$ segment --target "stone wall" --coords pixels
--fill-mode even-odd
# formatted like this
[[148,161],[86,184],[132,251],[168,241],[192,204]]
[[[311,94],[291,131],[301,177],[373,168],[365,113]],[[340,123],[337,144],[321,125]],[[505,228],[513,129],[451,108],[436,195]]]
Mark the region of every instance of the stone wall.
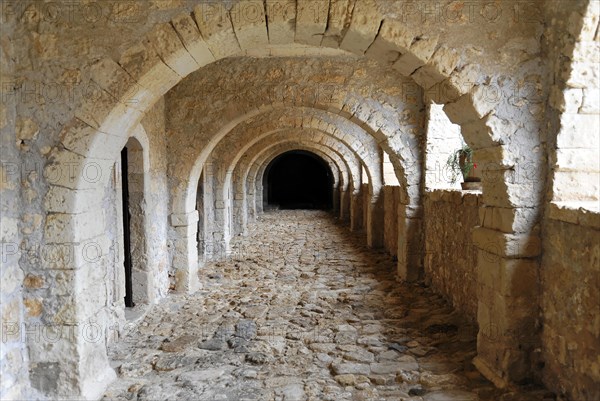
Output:
[[477,259],[478,254],[472,240],[472,229],[479,224],[479,207],[481,200],[481,195],[477,193],[454,191],[437,190],[426,193],[424,203],[425,229],[425,256],[424,265],[426,282],[433,286],[451,302],[455,308],[462,312],[473,321],[477,321],[478,297],[477,289],[478,281]]
[[[485,224],[476,232],[481,252],[501,262],[493,266],[478,261],[498,274],[478,277],[487,280],[480,293],[480,321],[502,321],[503,340],[480,333],[478,349],[487,377],[499,376],[499,383],[527,377],[529,348],[537,331],[524,332],[537,320],[537,262],[540,251],[538,229],[546,188],[546,168],[584,152],[590,157],[589,147],[568,147],[552,156],[552,133],[564,126],[575,140],[570,120],[577,120],[577,127],[597,127],[594,91],[578,79],[586,76],[597,82],[597,74],[584,63],[560,64],[566,54],[577,58],[597,50],[597,31],[588,30],[585,47],[572,46],[583,10],[590,1],[517,3],[508,1],[494,3],[499,14],[489,15],[488,0],[476,1],[443,17],[427,7],[407,16],[412,1],[368,1],[336,2],[336,7],[323,7],[324,18],[312,22],[307,8],[299,2],[288,19],[267,8],[256,25],[230,16],[227,11],[232,4],[239,13],[242,2],[205,2],[192,12],[195,2],[163,1],[94,2],[102,15],[89,17],[89,2],[23,0],[2,3],[2,53],[2,80],[2,157],[15,161],[19,173],[2,182],[2,205],[2,242],[23,245],[2,264],[2,282],[3,318],[67,330],[93,322],[108,325],[122,320],[121,259],[117,186],[114,162],[127,137],[144,117],[150,151],[149,190],[145,194],[147,243],[137,248],[146,254],[156,299],[166,293],[168,262],[172,278],[195,276],[197,257],[194,233],[198,217],[192,201],[186,209],[172,188],[193,193],[199,175],[187,183],[195,160],[244,118],[254,116],[286,126],[292,116],[295,128],[320,128],[345,138],[365,165],[375,159],[358,134],[386,150],[400,175],[403,210],[398,212],[398,252],[401,277],[410,281],[420,276],[423,256],[421,190],[422,88],[441,104],[452,121],[460,125],[465,138],[490,168],[484,180]],[[94,397],[111,377],[103,338],[93,344],[78,334],[77,338],[61,338],[57,345],[28,336],[31,383],[50,396]],[[2,356],[2,377],[26,379],[27,354],[23,343],[14,339]],[[63,252],[83,244],[97,245],[103,254],[93,263]],[[357,187],[352,199],[352,227],[363,227],[363,197]],[[169,133],[165,135],[164,106],[151,110],[156,100],[180,82],[168,97]],[[573,174],[565,163],[566,174],[557,178],[562,187],[569,187],[571,178],[597,178],[597,174]],[[103,181],[81,176],[98,163],[103,167]],[[581,105],[570,111],[559,103],[569,94]],[[54,250],[61,260],[44,259],[45,250]],[[548,92],[552,92],[553,110],[544,110]],[[522,177],[525,165],[541,176]],[[577,73],[561,78],[563,69],[572,67]],[[12,388],[17,394],[28,385],[15,382]],[[182,250],[164,257],[168,245]],[[448,213],[439,219],[450,219],[455,210],[446,205]],[[575,111],[559,122],[558,113]],[[185,291],[197,289],[192,284],[180,286]],[[324,100],[315,99],[315,93],[327,94]],[[200,99],[203,108],[189,108]],[[314,87],[334,90],[314,93]],[[169,163],[163,154],[168,143]],[[519,267],[528,275],[513,274]],[[456,227],[455,220],[442,227]]]
[[550,205],[549,218],[545,221],[543,253],[541,270],[542,346],[543,378],[546,385],[560,394],[564,394],[570,400],[600,400],[600,215],[581,210],[566,209]]
[[600,62],[598,54],[600,39],[600,3],[593,1],[568,2],[552,0],[545,9],[547,25],[543,44],[553,67],[549,100],[547,104],[548,166],[547,205],[542,226],[543,252],[540,269],[541,349],[540,364],[543,382],[550,389],[570,400],[585,400],[600,399],[600,249],[600,222],[598,212],[600,161],[599,155],[600,107],[598,102],[600,82]]
[[[36,313],[38,302],[28,301],[24,307],[23,296],[23,285],[39,285],[41,279],[31,276],[26,276],[19,264],[21,253],[22,237],[21,230],[29,230],[31,225],[39,224],[39,219],[30,215],[27,220],[20,224],[22,181],[23,168],[19,146],[26,148],[29,141],[38,133],[29,129],[27,137],[15,138],[16,118],[16,99],[2,96],[0,100],[0,194],[0,211],[2,215],[0,225],[0,264],[1,268],[0,285],[0,313],[1,317],[0,338],[0,399],[21,399],[31,396],[29,389],[28,354],[25,342],[24,321],[25,306],[27,313]],[[3,83],[13,80],[13,49],[10,45],[12,37],[8,26],[2,25],[3,44],[0,48],[0,78]]]
[[600,4],[594,0],[573,2],[551,1],[546,11],[549,23],[546,31],[544,44],[553,61],[552,81],[549,100],[547,105],[549,153],[550,179],[554,182],[548,188],[549,195],[554,202],[590,202],[595,208],[600,197],[600,160],[598,153],[600,143]]

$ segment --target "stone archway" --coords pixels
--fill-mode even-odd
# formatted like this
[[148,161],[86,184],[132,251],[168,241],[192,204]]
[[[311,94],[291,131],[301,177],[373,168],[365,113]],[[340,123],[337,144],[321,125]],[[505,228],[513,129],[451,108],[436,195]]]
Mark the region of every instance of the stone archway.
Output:
[[[64,149],[54,149],[48,173],[58,173],[59,179],[51,185],[46,198],[52,215],[46,220],[47,241],[63,244],[81,244],[101,234],[104,224],[102,216],[89,209],[98,186],[106,183],[106,179],[99,183],[90,181],[86,171],[93,163],[105,171],[110,171],[110,160],[124,144],[131,129],[139,123],[144,111],[185,75],[218,57],[262,46],[271,38],[267,33],[266,18],[250,24],[242,22],[222,24],[224,18],[206,18],[201,9],[196,18],[201,31],[197,31],[189,14],[174,20],[172,25],[159,25],[149,36],[148,42],[127,52],[120,65],[105,58],[92,69],[93,78],[105,91],[100,98],[86,104],[76,112],[77,118],[67,125],[61,137]],[[482,152],[490,162],[499,165],[484,182],[484,200],[487,204],[486,213],[501,214],[500,222],[494,219],[475,233],[479,247],[499,260],[500,269],[509,270],[509,264],[539,255],[539,247],[522,245],[537,242],[533,229],[538,216],[529,210],[537,208],[540,183],[515,184],[507,171],[515,164],[528,162],[537,167],[540,160],[522,155],[515,156],[520,139],[508,140],[502,132],[505,128],[515,132],[507,121],[513,117],[514,109],[504,104],[490,104],[480,100],[486,85],[470,85],[464,68],[457,71],[458,59],[451,57],[445,58],[448,48],[436,48],[437,39],[411,40],[419,35],[405,29],[402,23],[383,16],[373,2],[358,2],[348,28],[337,41],[334,35],[327,35],[327,10],[317,24],[311,23],[305,8],[297,7],[295,40],[310,42],[325,34],[324,44],[338,44],[344,49],[389,63],[390,54],[397,54],[393,62],[395,67],[413,75],[416,81],[428,89],[437,84],[447,84],[451,90],[445,91],[448,115],[463,127],[467,141],[474,147],[487,150]],[[54,354],[50,358],[59,360],[58,372],[69,379],[61,381],[57,394],[81,394],[89,398],[103,386],[103,377],[108,377],[109,366],[103,362],[104,345],[91,345],[78,336],[75,348],[69,342],[64,343],[67,353],[76,363],[70,365]],[[509,367],[522,363],[527,351],[519,351],[511,325],[502,329],[502,341],[493,343],[481,333],[480,366],[490,376],[498,375],[501,380],[512,379]],[[410,270],[419,267],[419,246],[410,242],[419,240],[419,205],[404,199],[406,205],[400,226],[406,242],[400,245],[405,280],[411,278]],[[532,313],[522,306],[530,299],[530,294],[521,294],[518,304],[486,305],[489,316],[507,319],[516,326],[529,324]],[[101,305],[85,301],[83,297],[74,297],[67,303],[76,313],[76,323],[100,318]],[[89,286],[86,263],[69,263],[74,288]],[[194,216],[172,214],[172,227],[187,227]],[[387,141],[386,133],[380,127],[376,132],[383,139],[381,145],[391,156],[399,153]],[[273,36],[277,27],[289,34],[290,28],[273,17]],[[529,140],[536,128],[533,123],[521,135]],[[67,320],[58,318],[58,325],[68,328]],[[497,283],[489,283],[494,294],[499,291]],[[93,369],[85,362],[94,360],[97,366]],[[146,55],[136,62],[131,55]],[[532,139],[527,144],[534,148],[538,143]],[[526,317],[518,321],[512,317],[520,314]],[[183,258],[186,263],[193,263],[193,258]],[[89,221],[97,222],[93,228]],[[63,231],[56,227],[69,227]]]

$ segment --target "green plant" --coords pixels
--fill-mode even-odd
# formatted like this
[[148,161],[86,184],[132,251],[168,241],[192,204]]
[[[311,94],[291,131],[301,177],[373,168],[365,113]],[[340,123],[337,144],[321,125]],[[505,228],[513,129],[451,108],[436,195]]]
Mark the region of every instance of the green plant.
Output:
[[451,170],[452,174],[451,182],[454,183],[456,182],[459,175],[462,175],[464,181],[466,181],[469,174],[477,165],[473,161],[473,150],[465,143],[461,148],[454,151],[449,157],[446,164]]

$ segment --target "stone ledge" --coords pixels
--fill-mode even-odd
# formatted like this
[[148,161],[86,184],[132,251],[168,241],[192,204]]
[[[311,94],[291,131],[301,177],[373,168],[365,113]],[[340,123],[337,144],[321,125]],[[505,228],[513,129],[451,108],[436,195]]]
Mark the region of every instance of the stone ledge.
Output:
[[427,190],[425,194],[426,199],[433,202],[439,202],[439,201],[459,204],[463,203],[474,206],[480,204],[482,199],[482,191],[472,190],[448,189],[433,189],[431,190]]
[[478,226],[473,229],[473,242],[479,249],[484,250],[492,254],[508,258],[530,258],[539,256],[541,252],[541,240],[539,236],[534,233],[521,233],[517,234],[509,233],[505,233],[492,229]]
[[563,222],[590,227],[594,229],[600,229],[600,207],[599,202],[551,202],[548,209],[548,218],[552,220],[562,221]]

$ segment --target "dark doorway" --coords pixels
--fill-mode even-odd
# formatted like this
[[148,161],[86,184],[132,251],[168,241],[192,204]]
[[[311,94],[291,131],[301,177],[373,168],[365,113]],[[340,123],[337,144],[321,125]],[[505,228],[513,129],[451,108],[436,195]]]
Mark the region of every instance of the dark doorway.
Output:
[[124,257],[125,281],[125,294],[124,301],[126,307],[134,307],[133,296],[132,269],[131,246],[131,225],[130,227],[131,214],[129,206],[129,182],[128,159],[128,152],[127,147],[124,147],[121,153],[121,166],[122,188],[122,199],[123,221]]
[[282,209],[332,209],[333,193],[333,175],[327,163],[315,154],[305,151],[295,150],[281,154],[269,163],[263,178],[263,186],[265,193],[265,198],[268,205],[277,206]]

